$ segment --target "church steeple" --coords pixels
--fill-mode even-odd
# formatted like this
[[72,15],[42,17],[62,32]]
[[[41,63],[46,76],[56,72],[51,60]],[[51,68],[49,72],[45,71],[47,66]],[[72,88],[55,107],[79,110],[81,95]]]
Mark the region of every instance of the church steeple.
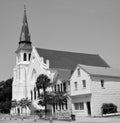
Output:
[[21,31],[20,40],[20,42],[25,41],[29,42],[28,41],[30,42],[30,36],[28,24],[27,19],[26,11],[26,7],[24,5],[24,10],[23,23]]
[[23,22],[22,27],[20,35],[19,47],[17,48],[16,53],[17,53],[22,50],[30,50],[28,51],[32,50],[31,42],[30,38],[30,34],[28,24],[26,12],[26,8],[24,5],[24,9]]

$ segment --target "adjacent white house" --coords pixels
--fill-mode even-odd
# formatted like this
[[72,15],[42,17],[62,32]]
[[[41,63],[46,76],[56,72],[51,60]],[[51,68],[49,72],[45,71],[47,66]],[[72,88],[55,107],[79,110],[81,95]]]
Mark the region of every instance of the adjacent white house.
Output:
[[98,116],[102,115],[101,112],[101,108],[104,103],[112,103],[117,105],[119,113],[120,111],[120,72],[109,67],[108,68],[104,67],[89,66],[85,65],[78,64],[70,80],[71,94],[72,105],[73,113],[77,115],[75,116],[87,116],[89,115],[94,116]]
[[[36,87],[35,83],[37,78],[40,74],[46,74],[50,78],[53,85],[48,91],[59,91],[64,92],[68,95],[68,99],[67,99],[65,104],[56,104],[55,109],[55,113],[62,112],[66,112],[75,114],[77,116],[86,116],[90,115],[93,116],[97,116],[101,115],[101,107],[103,103],[113,103],[117,105],[119,112],[120,110],[120,75],[119,71],[113,70],[99,55],[95,54],[76,53],[74,52],[60,51],[47,49],[37,48],[33,46],[30,37],[26,13],[26,10],[24,10],[23,24],[22,27],[20,37],[19,45],[16,51],[16,64],[13,70],[13,77],[12,100],[16,100],[18,101],[23,98],[27,98],[32,101],[32,107],[27,108],[27,114],[31,114],[35,110],[43,109],[44,107],[39,106],[37,103],[38,100]],[[11,114],[20,114],[26,112],[20,106],[11,109]]]

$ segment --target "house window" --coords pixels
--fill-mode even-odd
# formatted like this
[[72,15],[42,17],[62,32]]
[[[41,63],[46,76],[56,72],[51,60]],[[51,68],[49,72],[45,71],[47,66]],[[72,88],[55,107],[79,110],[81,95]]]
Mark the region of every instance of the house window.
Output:
[[80,76],[80,68],[77,69],[78,76]]
[[74,106],[75,110],[79,110],[79,103],[75,103]]
[[80,110],[84,110],[84,103],[82,101],[80,104]]
[[66,92],[66,83],[64,81],[63,86],[63,91]]
[[104,88],[104,80],[101,80],[101,87]]
[[82,81],[83,85],[83,88],[86,88],[86,81],[84,80]]
[[79,89],[78,88],[78,84],[79,83],[75,82],[74,83],[75,90]]
[[28,54],[24,53],[23,58],[24,61],[27,61],[27,55]]
[[78,103],[74,103],[74,106],[75,110],[84,110],[84,103],[82,102]]

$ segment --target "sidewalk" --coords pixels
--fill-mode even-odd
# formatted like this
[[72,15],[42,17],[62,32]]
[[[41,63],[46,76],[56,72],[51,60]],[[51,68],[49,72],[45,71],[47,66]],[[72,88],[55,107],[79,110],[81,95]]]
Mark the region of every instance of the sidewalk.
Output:
[[18,117],[16,121],[15,118],[12,118],[11,121],[9,117],[5,118],[7,119],[2,118],[4,119],[0,119],[0,123],[36,123],[34,122],[38,123],[120,123],[120,117],[105,117],[107,118],[101,117],[94,117],[96,118],[92,117],[79,117],[74,121],[66,121],[54,120],[51,122],[49,121],[51,120],[38,119],[37,116],[35,121],[34,117],[31,117],[27,119],[23,119],[23,120],[19,118]]
[[77,117],[75,122],[78,123],[78,122],[81,123],[79,122],[93,123],[98,123],[96,122],[101,123],[120,123],[120,118],[118,117]]

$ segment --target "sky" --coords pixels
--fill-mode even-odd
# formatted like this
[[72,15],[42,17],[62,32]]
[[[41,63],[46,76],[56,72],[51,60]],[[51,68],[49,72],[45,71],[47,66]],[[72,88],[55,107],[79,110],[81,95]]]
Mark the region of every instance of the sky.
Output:
[[16,57],[15,50],[17,49],[21,30],[23,18],[24,8],[24,4],[26,5],[29,28],[31,35],[31,41],[34,46],[41,48],[52,49],[57,50],[77,52],[83,53],[98,54],[112,67],[115,68],[120,69],[120,0],[0,0],[0,81],[5,80],[13,76],[13,69],[16,63]]

